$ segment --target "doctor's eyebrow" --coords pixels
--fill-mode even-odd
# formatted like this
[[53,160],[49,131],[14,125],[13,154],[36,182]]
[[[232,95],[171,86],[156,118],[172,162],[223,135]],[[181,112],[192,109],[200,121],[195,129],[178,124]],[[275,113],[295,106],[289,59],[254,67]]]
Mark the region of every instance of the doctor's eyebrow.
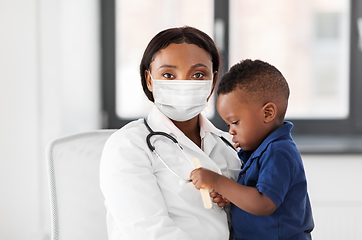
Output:
[[174,69],[178,68],[174,65],[161,65],[157,70],[164,68],[176,68]]
[[[172,68],[176,69],[178,67],[174,65],[161,65],[157,70],[164,68]],[[196,64],[195,64],[190,67],[193,68],[204,67],[208,69],[208,68],[205,64],[200,63]]]
[[208,69],[208,68],[205,64],[199,63],[198,64],[192,65],[191,68],[193,68],[204,67]]

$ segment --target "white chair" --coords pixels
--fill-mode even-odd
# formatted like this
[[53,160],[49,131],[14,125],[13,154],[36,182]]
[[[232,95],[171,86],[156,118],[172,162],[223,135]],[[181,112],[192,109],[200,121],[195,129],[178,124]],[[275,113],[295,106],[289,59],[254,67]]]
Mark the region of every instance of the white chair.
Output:
[[101,154],[104,144],[107,139],[115,130],[95,130],[97,131],[77,134],[57,139],[48,144],[46,156],[47,161],[49,186],[50,190],[52,227],[52,240],[108,240],[106,224],[106,209],[104,203],[104,199],[99,186],[99,167]]

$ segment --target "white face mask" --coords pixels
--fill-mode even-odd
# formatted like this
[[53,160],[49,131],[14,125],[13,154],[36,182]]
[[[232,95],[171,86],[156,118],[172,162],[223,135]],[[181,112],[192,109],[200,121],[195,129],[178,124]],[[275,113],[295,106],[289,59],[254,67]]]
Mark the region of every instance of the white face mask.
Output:
[[207,106],[207,99],[211,93],[212,85],[213,80],[154,80],[150,74],[153,84],[153,92],[155,99],[155,104],[159,109],[163,113],[168,117],[173,120],[178,121],[186,121],[191,119],[196,116],[204,110]]

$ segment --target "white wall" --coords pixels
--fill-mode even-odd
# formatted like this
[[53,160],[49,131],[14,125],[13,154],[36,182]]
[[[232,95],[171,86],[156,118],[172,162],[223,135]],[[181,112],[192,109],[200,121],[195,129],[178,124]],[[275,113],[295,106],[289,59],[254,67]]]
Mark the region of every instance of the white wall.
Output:
[[362,239],[362,191],[361,193],[362,177],[361,171],[362,167],[362,155],[346,155],[333,154],[329,155],[302,155],[308,182],[308,188],[312,206],[315,225],[315,229],[312,233],[313,240],[358,240]]
[[99,0],[16,0],[14,1],[1,1],[0,10],[0,128],[0,239],[8,240],[37,239],[49,239],[50,230],[49,211],[49,205],[45,167],[45,145],[54,138],[72,133],[96,129],[100,127],[100,45],[99,22]]

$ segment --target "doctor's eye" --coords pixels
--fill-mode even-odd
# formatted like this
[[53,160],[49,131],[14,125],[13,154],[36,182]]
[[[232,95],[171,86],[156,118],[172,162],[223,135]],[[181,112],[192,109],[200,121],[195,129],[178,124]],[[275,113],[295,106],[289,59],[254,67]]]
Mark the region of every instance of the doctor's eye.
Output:
[[191,77],[194,79],[202,79],[205,75],[202,73],[196,73]]
[[162,74],[163,77],[167,79],[174,79],[175,77],[171,74],[169,73],[166,73]]

